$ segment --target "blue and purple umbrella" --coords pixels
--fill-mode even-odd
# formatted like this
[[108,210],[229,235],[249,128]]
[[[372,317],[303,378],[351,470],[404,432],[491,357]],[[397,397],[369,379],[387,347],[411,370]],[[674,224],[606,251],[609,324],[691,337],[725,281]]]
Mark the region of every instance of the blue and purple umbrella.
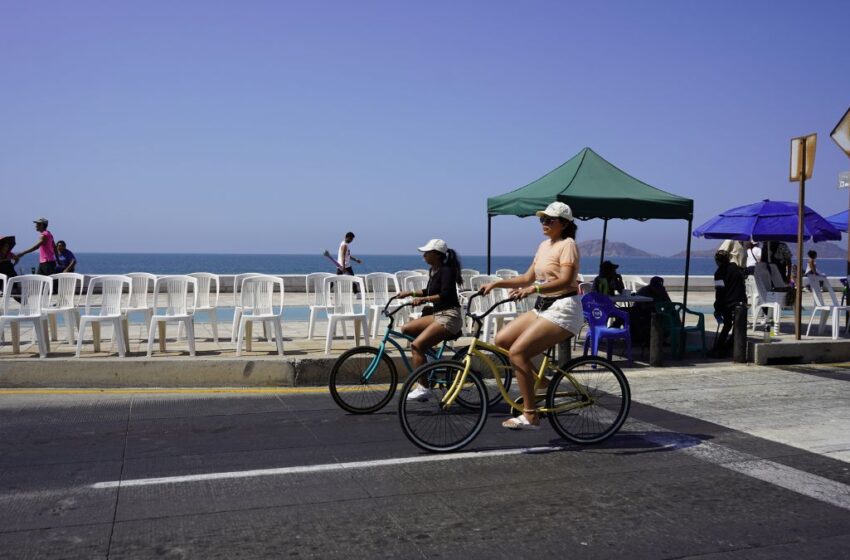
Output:
[[[798,225],[798,203],[767,200],[727,210],[704,223],[693,232],[693,236],[711,239],[728,239],[739,240],[796,242]],[[841,239],[841,233],[836,227],[810,208],[804,206],[804,222],[803,232],[805,241],[811,239],[815,242]]]
[[844,232],[848,232],[848,210],[843,211],[825,218],[831,225],[840,231]]

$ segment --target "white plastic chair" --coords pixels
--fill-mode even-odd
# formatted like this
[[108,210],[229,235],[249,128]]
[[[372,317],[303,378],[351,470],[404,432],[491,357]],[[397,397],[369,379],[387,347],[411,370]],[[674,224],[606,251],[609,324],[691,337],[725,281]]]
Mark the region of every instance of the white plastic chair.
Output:
[[773,263],[769,263],[769,272],[771,284],[773,288],[784,288],[788,286],[781,274],[777,265]]
[[[517,317],[518,313],[516,302],[510,302],[504,304],[489,314],[485,319],[482,334],[482,340],[489,341],[495,337],[496,332],[506,321]],[[475,299],[473,305],[473,312],[478,315],[489,308],[497,302],[507,298],[510,290],[503,288],[496,288],[486,295]],[[493,275],[478,275],[470,278],[469,283],[473,293],[477,292],[483,285],[499,280],[499,276]]]
[[[827,278],[823,276],[808,275],[803,277],[803,285],[810,289],[815,305],[812,311],[805,336],[809,336],[813,321],[818,314],[820,314],[820,320],[817,326],[818,335],[825,324],[827,319],[830,317],[832,330],[831,334],[833,340],[837,340],[840,327],[840,319],[841,313],[850,309],[850,306],[839,305],[838,300]],[[830,301],[825,301],[821,289],[821,284],[826,285],[830,297]]]
[[[3,332],[7,324],[11,325],[13,350],[16,354],[20,351],[19,344],[19,328],[21,323],[32,323],[34,336],[40,358],[45,358],[48,350],[48,336],[46,325],[45,302],[49,300],[52,293],[52,281],[50,277],[39,275],[22,275],[9,279],[3,294],[3,309],[0,318],[0,332]],[[17,310],[13,310],[11,305],[13,289],[16,285],[20,285],[20,304]]]
[[[117,341],[118,353],[120,357],[125,357],[128,343],[125,337],[126,313],[128,306],[124,303],[123,291],[126,286],[128,293],[128,300],[132,299],[133,280],[129,276],[119,275],[96,276],[90,279],[87,292],[84,312],[80,317],[79,334],[77,340],[76,357],[80,357],[85,329],[88,324],[92,324],[95,351],[99,351],[99,328],[101,323],[110,323],[113,328],[113,338]],[[101,295],[99,304],[96,300],[94,292],[99,285],[101,289]]]
[[414,269],[411,271],[418,275],[428,275],[429,273],[430,272],[426,269]]
[[[153,314],[149,329],[147,349],[147,357],[152,356],[154,338],[159,334],[160,350],[165,352],[166,329],[168,323],[174,322],[185,327],[190,356],[195,356],[194,313],[198,299],[198,282],[196,278],[186,275],[170,275],[158,278],[155,284],[153,294]],[[160,301],[164,295],[164,306]],[[164,314],[159,314],[160,309],[164,310]],[[190,297],[189,293],[190,286],[192,291]]]
[[337,276],[331,273],[320,272],[308,274],[306,278],[306,291],[308,304],[310,312],[308,326],[308,340],[312,340],[314,333],[316,317],[319,312],[327,312],[328,305],[325,299],[326,292],[325,283],[325,279]]
[[[427,288],[429,277],[428,275],[413,275],[405,278],[402,291],[416,291],[418,294],[424,292]],[[409,307],[404,310],[404,315],[398,323],[400,325],[409,320],[418,318],[422,316],[422,308],[421,306],[415,309]]]
[[333,338],[336,333],[337,324],[341,322],[353,321],[355,330],[355,344],[360,345],[359,329],[362,328],[365,344],[369,345],[369,329],[365,298],[357,299],[354,293],[354,286],[358,285],[361,293],[365,293],[365,284],[361,278],[349,276],[338,276],[331,281],[325,281],[325,300],[330,304],[328,308],[328,325],[326,339],[325,353],[330,354]]
[[501,279],[510,279],[519,276],[519,272],[517,270],[509,269],[499,269],[495,271],[495,276],[497,276]]
[[[405,282],[408,277],[417,276],[423,275],[420,272],[412,270],[403,270],[395,272],[397,286],[404,290],[406,285]],[[427,276],[427,272],[423,273]]]
[[377,331],[381,317],[381,313],[391,296],[390,292],[398,293],[400,291],[397,283],[396,276],[389,273],[378,272],[365,275],[365,285],[368,293],[372,298],[369,307],[369,319],[372,330],[371,335],[373,338],[377,337]]
[[126,307],[123,311],[127,314],[127,320],[129,325],[129,313],[136,312],[141,312],[144,316],[144,323],[141,331],[146,334],[149,329],[153,312],[152,301],[148,299],[148,294],[152,292],[156,282],[157,276],[153,274],[141,272],[136,272],[125,275],[130,278],[132,283],[129,300]]
[[57,328],[55,320],[56,315],[62,314],[67,331],[67,340],[70,345],[76,344],[74,332],[78,326],[79,318],[76,297],[83,293],[84,275],[76,273],[59,273],[50,276],[57,283],[57,289],[49,305],[44,311],[48,318],[51,340],[57,340]]
[[260,273],[242,273],[234,276],[233,290],[234,298],[234,310],[231,328],[231,341],[235,341],[241,314],[241,290],[243,282],[247,278],[257,276],[268,276]]
[[633,293],[636,293],[641,287],[649,285],[640,276],[632,275],[623,275],[623,280],[624,288],[628,290]]
[[[195,316],[200,312],[208,313],[214,342],[218,344],[218,331],[217,310],[219,302],[220,292],[220,279],[219,275],[210,273],[198,272],[189,274],[189,276],[197,279],[197,305],[195,308]],[[180,335],[178,330],[178,339]]]
[[[284,310],[284,283],[282,278],[265,275],[245,278],[242,284],[241,312],[236,340],[236,350],[237,356],[241,355],[243,343],[249,345],[250,334],[246,335],[248,323],[262,321],[264,325],[272,323],[278,355],[283,356],[282,318]],[[275,309],[275,287],[278,288],[279,296],[277,313]],[[250,351],[250,347],[245,348]]]
[[[503,304],[488,315],[485,319],[483,331],[483,340],[493,342],[496,334],[503,326],[505,322],[514,319],[519,315],[516,301],[512,301]],[[510,291],[504,288],[496,288],[490,293],[493,297],[493,303],[506,299],[509,295]]]
[[464,268],[461,269],[462,285],[462,289],[471,289],[470,282],[471,278],[482,274],[476,269]]
[[0,273],[0,283],[2,283],[2,287],[0,289],[0,297],[2,297],[4,293],[6,288],[6,284],[8,279],[7,275]]
[[757,321],[759,314],[762,309],[769,311],[773,321],[773,333],[778,336],[780,323],[782,312],[782,303],[785,298],[785,292],[770,292],[767,287],[771,285],[767,263],[758,263],[754,270],[754,274],[747,279],[752,282],[755,289],[753,290],[754,300],[751,305],[753,330],[757,330]]

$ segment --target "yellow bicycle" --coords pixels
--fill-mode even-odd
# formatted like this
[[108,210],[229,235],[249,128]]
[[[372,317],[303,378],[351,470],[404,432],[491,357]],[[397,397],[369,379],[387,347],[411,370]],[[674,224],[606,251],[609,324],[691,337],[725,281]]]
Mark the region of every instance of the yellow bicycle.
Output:
[[[479,316],[470,312],[470,304],[480,293],[471,297],[466,312],[476,325],[475,337],[462,361],[442,360],[423,365],[412,372],[403,386],[399,403],[399,414],[402,430],[410,441],[422,449],[433,452],[447,452],[459,450],[475,439],[485,425],[488,413],[488,401],[483,369],[489,371],[503,399],[514,410],[520,412],[524,409],[520,398],[514,401],[502,381],[508,361],[496,363],[491,356],[508,357],[508,351],[479,339],[484,317],[510,299],[497,302]],[[577,357],[560,366],[555,363],[551,348],[544,356],[535,379],[535,394],[545,378],[549,379],[549,386],[534,405],[539,415],[546,416],[557,433],[568,441],[579,444],[589,444],[602,442],[617,432],[627,418],[630,406],[630,387],[621,369],[609,360],[595,356]],[[432,389],[423,399],[408,399],[408,394],[420,385]]]

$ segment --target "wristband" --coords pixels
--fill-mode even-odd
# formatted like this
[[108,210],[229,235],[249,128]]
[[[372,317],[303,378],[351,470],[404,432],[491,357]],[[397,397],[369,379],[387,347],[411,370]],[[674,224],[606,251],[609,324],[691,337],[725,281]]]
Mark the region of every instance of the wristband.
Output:
[[540,284],[535,284],[535,290],[538,295],[541,294],[541,288]]

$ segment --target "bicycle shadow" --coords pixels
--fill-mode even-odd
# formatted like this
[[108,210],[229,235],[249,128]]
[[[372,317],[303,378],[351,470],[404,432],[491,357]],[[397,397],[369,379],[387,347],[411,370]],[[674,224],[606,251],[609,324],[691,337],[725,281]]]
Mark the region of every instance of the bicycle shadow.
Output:
[[521,445],[513,446],[492,445],[476,446],[475,451],[516,451],[531,455],[541,455],[564,452],[603,453],[625,456],[652,453],[663,453],[696,447],[706,441],[713,440],[714,436],[703,434],[688,434],[666,431],[632,431],[618,433],[602,443],[584,445],[572,443],[557,437],[552,438],[537,445],[525,446]]
[[617,433],[609,439],[599,444],[581,445],[571,443],[559,438],[554,438],[549,441],[550,446],[561,446],[572,451],[592,452],[602,450],[610,452],[615,455],[633,455],[651,453],[661,453],[696,447],[706,441],[711,440],[715,437],[707,434],[689,434],[667,431],[628,431]]

